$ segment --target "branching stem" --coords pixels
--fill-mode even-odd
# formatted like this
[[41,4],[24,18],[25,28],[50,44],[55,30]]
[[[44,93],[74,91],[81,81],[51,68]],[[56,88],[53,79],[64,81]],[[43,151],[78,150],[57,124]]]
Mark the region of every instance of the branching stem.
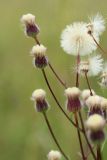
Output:
[[66,155],[62,149],[55,136],[52,129],[46,114],[47,113],[43,112],[44,117],[49,130],[53,138],[53,139],[57,146],[60,151],[65,158],[66,160],[70,160],[69,159]]

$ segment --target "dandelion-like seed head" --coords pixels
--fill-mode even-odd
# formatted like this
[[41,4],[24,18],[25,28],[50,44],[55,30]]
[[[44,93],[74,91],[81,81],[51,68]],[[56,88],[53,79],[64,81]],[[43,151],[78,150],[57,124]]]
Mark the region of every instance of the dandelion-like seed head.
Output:
[[102,55],[96,55],[89,58],[89,65],[90,63],[89,68],[89,75],[92,76],[90,75],[94,76],[98,75],[103,69],[103,60],[101,56]]
[[107,86],[107,63],[105,63],[104,66],[101,76],[100,75],[101,81],[99,83],[100,86],[104,88],[106,88]]
[[96,56],[91,56],[86,60],[84,60],[80,62],[78,70],[79,70],[80,75],[84,76],[84,73],[87,73],[89,77],[90,76],[97,76],[103,69],[103,58],[102,60],[101,55],[94,55]]
[[47,156],[48,158],[48,160],[60,160],[62,156],[60,152],[59,151],[55,151],[53,150],[49,152]]
[[61,39],[61,46],[64,50],[67,53],[73,55],[78,55],[78,53],[82,56],[87,55],[91,53],[93,52],[91,51],[94,51],[97,47],[91,36],[87,33],[86,23],[82,22],[76,22],[78,23],[74,23],[66,27],[66,29],[62,32]]
[[93,114],[95,115],[91,115],[86,122],[86,126],[89,130],[93,131],[97,132],[95,131],[102,130],[104,128],[106,123],[105,122],[104,118],[101,116],[97,114]]
[[84,73],[88,73],[89,69],[89,61],[88,60],[86,61],[82,61],[80,62],[78,70],[80,70],[78,72],[82,75],[84,75]]
[[87,24],[88,32],[93,34],[99,36],[104,32],[105,28],[105,21],[102,15],[98,13],[94,16],[90,17],[89,16],[89,21],[90,21],[88,25]]
[[35,16],[29,13],[28,14],[22,15],[21,19],[21,23],[24,25],[25,29],[25,33],[27,36],[35,38],[37,34],[38,34],[40,30],[36,23],[35,22]]

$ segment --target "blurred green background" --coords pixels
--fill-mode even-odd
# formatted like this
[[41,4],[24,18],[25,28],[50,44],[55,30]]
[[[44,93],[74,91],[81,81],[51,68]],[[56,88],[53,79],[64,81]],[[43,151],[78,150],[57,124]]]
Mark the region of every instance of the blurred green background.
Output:
[[[78,138],[77,140],[76,132],[70,125],[63,115],[57,107],[46,86],[42,76],[41,71],[35,69],[32,64],[32,57],[29,56],[29,52],[35,43],[32,39],[24,37],[23,29],[20,23],[20,17],[24,14],[29,12],[36,15],[36,20],[42,30],[39,37],[42,43],[48,48],[47,53],[50,60],[54,67],[62,78],[66,80],[68,84],[72,86],[74,83],[74,79],[75,77],[73,73],[72,68],[75,62],[73,57],[65,54],[63,50],[60,47],[60,35],[65,26],[75,21],[87,20],[88,15],[97,14],[95,13],[99,12],[107,19],[107,0],[89,0],[91,1],[83,0],[7,0],[0,0],[0,17],[1,21],[0,28],[0,160],[47,160],[46,156],[48,152],[52,149],[57,149],[57,148],[53,141],[41,114],[35,112],[32,101],[29,100],[33,91],[38,88],[42,88],[46,90],[48,100],[51,106],[51,110],[47,113],[53,127],[54,131],[58,138],[66,153],[70,155],[72,160],[77,160],[79,159],[76,152],[79,151]],[[47,67],[47,75],[60,102],[64,107],[65,103],[65,100],[63,88],[55,78],[50,70]],[[98,94],[106,95],[106,91],[102,91],[96,82],[98,79],[90,79],[91,84]],[[105,32],[101,38],[101,44],[106,48],[107,31]],[[107,160],[107,144],[106,144],[103,152],[104,160]],[[81,81],[81,88],[85,88],[87,85],[83,78]],[[103,55],[105,59],[107,55]]]

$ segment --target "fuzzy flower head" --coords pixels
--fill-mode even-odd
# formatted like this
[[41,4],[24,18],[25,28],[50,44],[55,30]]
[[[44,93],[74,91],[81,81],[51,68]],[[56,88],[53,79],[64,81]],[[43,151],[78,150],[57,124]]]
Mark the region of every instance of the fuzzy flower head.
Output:
[[107,111],[107,99],[106,98],[102,98],[101,105],[102,110],[103,110]]
[[87,106],[90,108],[97,107],[101,106],[101,100],[102,100],[100,96],[94,95],[95,96],[90,96],[86,101]]
[[38,89],[36,90],[32,93],[32,97],[31,98],[35,103],[35,108],[38,112],[42,112],[47,110],[49,106],[45,98],[46,98],[46,92],[42,89]]
[[[90,96],[90,90],[88,89],[86,89],[82,91],[81,96],[83,101],[85,102]],[[95,95],[95,94],[94,90],[91,89],[92,94]]]
[[46,46],[45,48],[42,44],[40,45],[33,46],[33,47],[31,51],[31,56],[33,56],[34,57],[33,62],[34,66],[36,66],[38,68],[43,68],[47,66],[48,62],[48,58],[46,56]]
[[61,158],[62,157],[60,152],[59,151],[55,151],[53,150],[49,152],[47,156],[48,158],[48,160],[60,160]]
[[66,27],[64,31],[62,32],[61,39],[61,46],[64,50],[67,53],[73,55],[78,55],[78,53],[82,56],[90,54],[91,52],[95,50],[97,46],[96,45],[93,41],[92,37],[90,37],[90,36],[87,32],[86,23],[80,22],[76,22],[78,23],[74,23]]
[[103,115],[101,107],[101,102],[102,98],[100,96],[94,95],[95,96],[90,96],[86,101],[86,105],[88,106],[89,110],[89,115],[98,114]]
[[77,72],[81,73],[79,74],[84,76],[84,73],[87,73],[89,77],[90,76],[96,76],[97,75],[102,71],[103,67],[103,58],[102,60],[101,55],[97,55],[95,56],[91,56],[86,60],[84,60],[80,62],[78,70],[80,70]]
[[81,92],[80,91],[77,87],[73,87],[71,88],[67,88],[65,91],[65,95],[67,98],[67,110],[70,112],[75,112],[79,110],[80,110],[81,106],[81,104],[79,98]]
[[102,130],[104,127],[106,123],[103,117],[97,114],[93,114],[95,115],[90,116],[86,122],[86,126],[89,130],[94,131]]
[[89,24],[87,25],[88,31],[90,34],[93,33],[91,34],[99,36],[104,32],[105,28],[105,21],[102,15],[98,13],[97,14],[97,15],[90,17],[89,18]]
[[27,36],[34,37],[38,34],[40,30],[36,23],[35,22],[35,16],[29,13],[24,15],[21,17],[21,22],[24,26],[25,28],[25,33]]

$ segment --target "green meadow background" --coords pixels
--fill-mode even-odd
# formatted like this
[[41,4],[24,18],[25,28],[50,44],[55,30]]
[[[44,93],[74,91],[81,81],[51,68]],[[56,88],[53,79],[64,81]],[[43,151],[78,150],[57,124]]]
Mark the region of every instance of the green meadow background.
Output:
[[[77,137],[76,132],[60,111],[57,106],[48,90],[43,78],[42,74],[40,70],[34,68],[32,64],[32,58],[29,54],[32,47],[35,43],[33,39],[25,37],[22,27],[20,23],[20,18],[22,14],[31,13],[36,15],[36,20],[41,29],[39,37],[41,41],[47,48],[47,54],[52,64],[62,78],[65,79],[69,86],[73,86],[75,82],[75,76],[72,67],[74,67],[75,61],[74,57],[66,54],[64,52],[60,46],[60,36],[61,32],[67,24],[77,21],[87,20],[87,17],[96,13],[99,12],[107,19],[107,0],[100,1],[102,0],[61,0],[0,0],[0,69],[0,160],[45,160],[48,158],[46,156],[51,149],[58,149],[54,143],[48,130],[42,115],[39,113],[35,112],[33,103],[30,99],[32,93],[34,89],[42,88],[46,90],[47,94],[47,98],[51,107],[48,113],[48,117],[53,127],[54,131],[58,138],[60,143],[63,147],[65,151],[71,158],[71,160],[79,160],[77,153],[75,153],[79,151],[79,146]],[[56,79],[49,68],[47,66],[46,72],[54,91],[56,95],[63,107],[65,107],[65,103],[64,90],[63,88]],[[90,79],[90,83],[97,93],[107,97],[106,90],[101,90],[97,83],[98,77]],[[101,38],[101,43],[103,47],[107,49],[107,32],[105,32]],[[103,153],[104,160],[107,160],[107,145],[106,143]],[[81,89],[86,88],[86,82],[83,78],[81,81]],[[106,60],[107,55],[103,55]]]

